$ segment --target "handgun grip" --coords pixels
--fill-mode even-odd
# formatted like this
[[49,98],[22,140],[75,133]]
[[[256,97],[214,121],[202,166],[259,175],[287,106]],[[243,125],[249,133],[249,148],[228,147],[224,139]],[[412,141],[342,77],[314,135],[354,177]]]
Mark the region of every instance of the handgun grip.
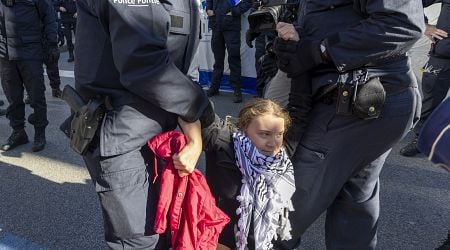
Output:
[[70,106],[72,110],[77,111],[81,109],[86,103],[81,96],[77,93],[75,89],[69,85],[65,85],[62,92],[61,98]]

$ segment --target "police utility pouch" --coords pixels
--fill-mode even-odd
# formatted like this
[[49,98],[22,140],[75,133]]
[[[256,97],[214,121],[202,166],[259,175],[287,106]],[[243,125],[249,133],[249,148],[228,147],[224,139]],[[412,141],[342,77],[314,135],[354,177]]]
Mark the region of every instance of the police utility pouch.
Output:
[[336,113],[340,115],[354,115],[365,120],[378,118],[384,105],[386,96],[385,90],[378,77],[367,78],[367,71],[363,70],[354,70],[352,80],[348,81],[341,75],[338,82],[338,92],[336,106]]
[[71,107],[74,112],[70,128],[70,146],[77,154],[83,155],[86,153],[89,146],[95,136],[97,130],[101,124],[105,113],[105,99],[91,99],[85,104],[83,100],[75,90],[70,85],[65,85],[63,92],[62,97]]

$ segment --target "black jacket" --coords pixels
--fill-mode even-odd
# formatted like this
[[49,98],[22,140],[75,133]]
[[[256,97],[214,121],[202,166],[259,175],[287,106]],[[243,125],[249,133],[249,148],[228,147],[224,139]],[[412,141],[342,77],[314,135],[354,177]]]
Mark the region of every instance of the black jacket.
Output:
[[48,0],[16,0],[14,5],[10,7],[5,6],[4,0],[0,2],[0,57],[11,60],[42,60],[43,56],[43,41],[56,46],[57,42],[57,27],[54,7]]
[[144,145],[149,138],[162,131],[173,129],[176,125],[176,118],[180,116],[187,121],[194,121],[198,119],[208,104],[206,95],[199,85],[195,84],[185,75],[192,57],[192,52],[198,41],[199,15],[196,0],[147,1],[143,6],[136,6],[122,2],[123,4],[105,0],[77,0],[78,8],[78,25],[75,49],[77,56],[75,71],[76,88],[86,100],[96,96],[109,96],[115,111],[107,115],[102,128],[101,139],[101,152],[102,156],[124,153]]
[[[241,1],[238,5],[233,7],[228,0],[206,0],[206,10],[214,10],[214,16],[208,16],[208,25],[210,29],[217,30],[241,30],[241,15],[250,9],[252,4],[250,0],[245,0]],[[227,15],[230,11],[232,15]]]

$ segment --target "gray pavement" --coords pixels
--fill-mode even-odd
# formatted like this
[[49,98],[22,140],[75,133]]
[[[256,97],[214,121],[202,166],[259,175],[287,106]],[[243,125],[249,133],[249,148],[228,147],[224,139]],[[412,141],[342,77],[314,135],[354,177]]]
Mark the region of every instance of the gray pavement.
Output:
[[[69,149],[68,142],[58,128],[69,112],[64,102],[51,96],[50,89],[47,84],[48,115],[50,122],[47,132],[47,145],[44,151],[36,153],[31,152],[31,143],[7,152],[0,151],[0,250],[7,249],[105,249],[103,238],[102,219],[97,197],[81,158]],[[450,225],[450,174],[428,162],[424,157],[406,158],[398,156],[397,152],[407,141],[403,141],[395,147],[387,161],[381,176],[381,201],[382,207],[379,225],[379,240],[378,249],[434,249],[444,240]],[[324,215],[304,235],[302,249],[325,249],[323,229]],[[240,105],[232,103],[232,94],[222,92],[221,95],[213,98],[217,112],[222,116],[226,114],[236,115]],[[11,132],[7,120],[3,116],[0,120],[0,142],[5,141]],[[65,62],[68,56],[66,51],[60,58],[60,70],[73,71],[73,63]],[[64,76],[62,85],[73,84],[73,78]],[[31,140],[33,136],[33,129],[29,125],[26,129]],[[2,90],[0,90],[0,98],[5,100]],[[27,105],[27,115],[32,111]],[[71,72],[63,72],[70,76]]]

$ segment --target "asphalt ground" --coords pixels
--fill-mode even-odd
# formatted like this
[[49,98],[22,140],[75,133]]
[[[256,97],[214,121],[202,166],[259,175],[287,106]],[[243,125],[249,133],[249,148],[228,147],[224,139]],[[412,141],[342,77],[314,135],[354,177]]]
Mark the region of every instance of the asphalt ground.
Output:
[[[48,116],[50,123],[47,130],[47,146],[43,151],[35,153],[31,152],[31,143],[19,147],[7,152],[0,151],[0,250],[8,249],[105,249],[101,213],[96,194],[82,159],[69,148],[68,141],[58,128],[61,123],[70,113],[64,101],[51,97],[50,85],[46,84],[47,88],[46,94],[48,106]],[[428,162],[425,157],[406,158],[398,155],[399,148],[407,143],[405,139],[394,147],[381,174],[381,212],[379,224],[378,249],[434,249],[445,239],[450,225],[450,174]],[[304,234],[302,249],[325,249],[324,240],[324,215]],[[232,103],[232,93],[222,92],[220,96],[212,97],[217,111],[222,117],[227,114],[236,115],[241,105]],[[61,55],[60,64],[62,85],[69,84],[73,85],[73,63],[66,63],[68,55],[66,51]],[[11,131],[6,118],[0,117],[0,142],[6,141]],[[27,125],[26,130],[31,141],[33,137],[33,128]],[[31,109],[27,104],[26,113],[31,114]],[[1,89],[0,99],[6,100]],[[245,101],[253,97],[245,95]],[[205,165],[200,163],[200,169]]]

